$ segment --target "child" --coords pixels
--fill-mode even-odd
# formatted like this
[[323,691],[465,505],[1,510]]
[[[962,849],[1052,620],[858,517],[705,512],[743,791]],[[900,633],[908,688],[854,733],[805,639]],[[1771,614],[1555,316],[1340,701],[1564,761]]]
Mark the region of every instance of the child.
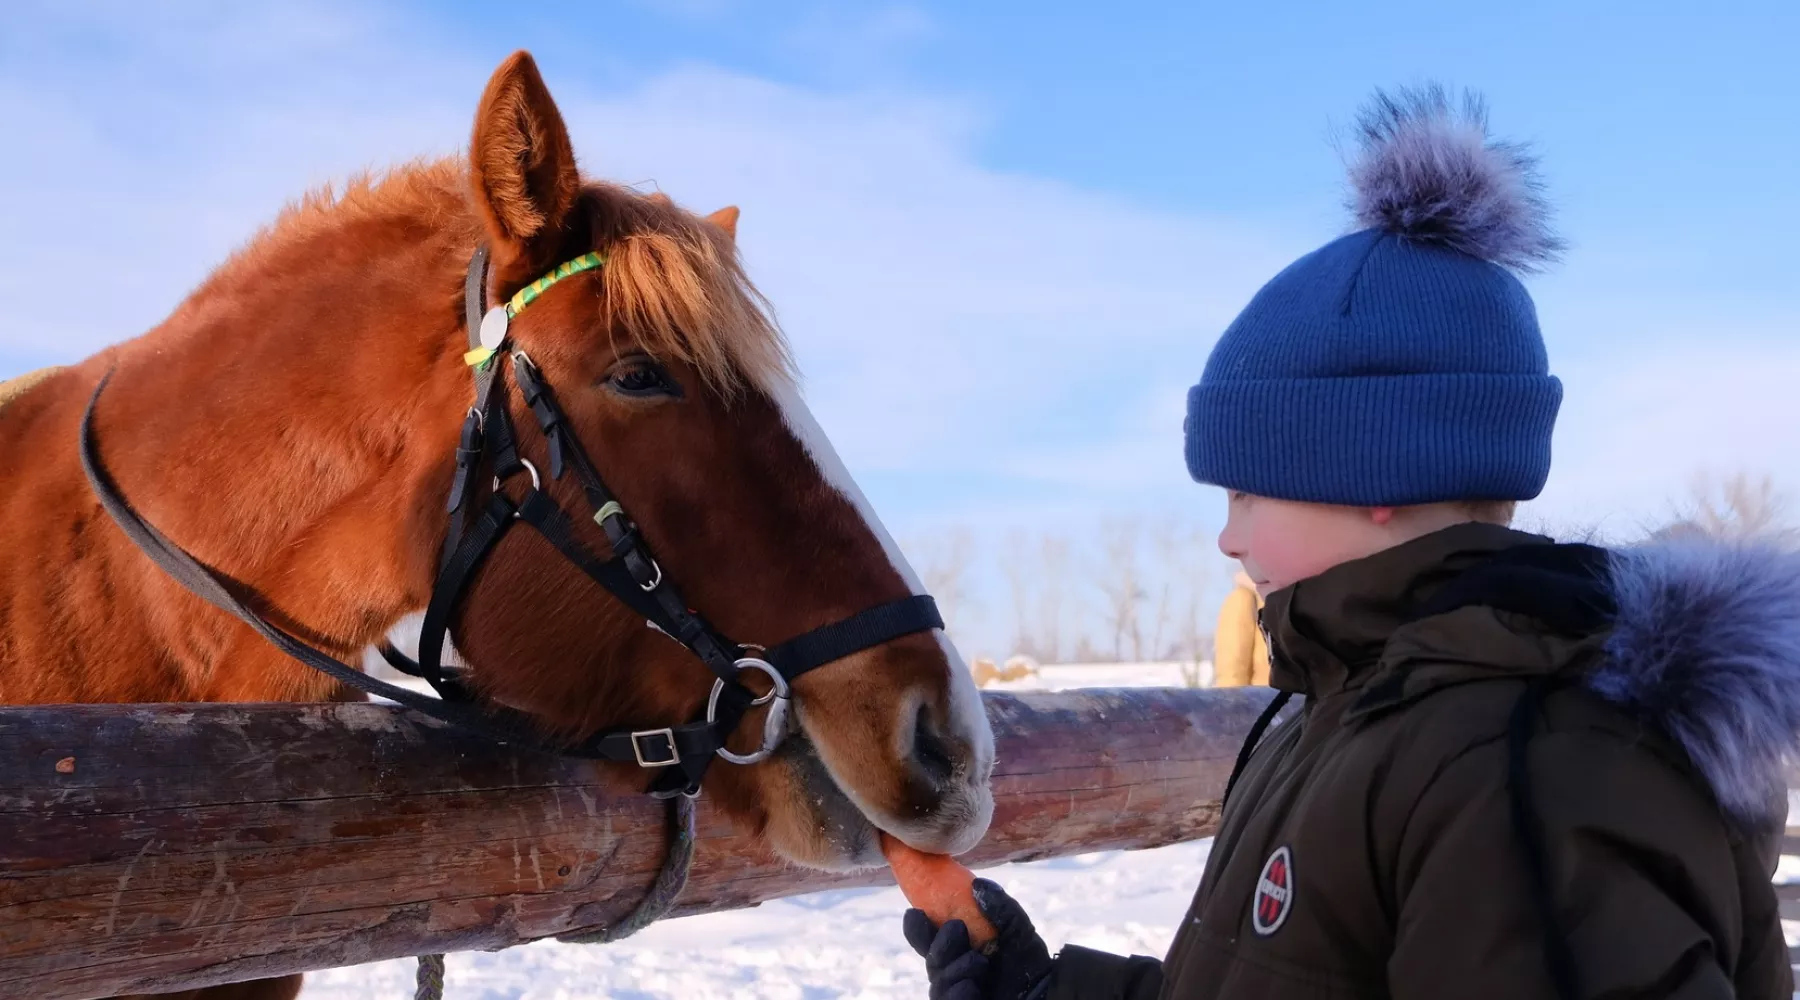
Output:
[[[1616,552],[1510,531],[1511,505],[1542,490],[1562,385],[1550,375],[1532,301],[1514,274],[1553,259],[1561,245],[1547,230],[1532,161],[1520,147],[1488,141],[1479,103],[1457,108],[1437,89],[1379,98],[1359,124],[1363,151],[1353,170],[1358,230],[1300,259],[1267,284],[1221,338],[1188,402],[1186,458],[1193,478],[1228,490],[1230,515],[1219,542],[1262,592],[1276,698],[1247,740],[1199,891],[1166,959],[1121,958],[1070,946],[1053,959],[1017,903],[991,882],[977,880],[977,898],[1001,933],[995,948],[971,952],[963,925],[907,913],[907,940],[926,958],[934,999],[1401,997],[1405,998],[1790,997],[1793,985],[1770,877],[1786,807],[1782,760],[1800,733],[1800,556],[1684,539]],[[1304,705],[1259,737],[1291,694]]]

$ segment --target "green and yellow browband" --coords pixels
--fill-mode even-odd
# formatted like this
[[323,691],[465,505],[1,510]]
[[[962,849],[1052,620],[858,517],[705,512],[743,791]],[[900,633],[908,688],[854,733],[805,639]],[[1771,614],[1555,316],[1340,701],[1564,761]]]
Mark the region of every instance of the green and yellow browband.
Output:
[[599,267],[605,263],[605,256],[596,251],[576,257],[562,264],[518,291],[509,301],[490,310],[482,319],[479,331],[479,346],[465,353],[464,362],[471,367],[483,365],[491,359],[505,341],[510,321],[552,286],[565,278]]

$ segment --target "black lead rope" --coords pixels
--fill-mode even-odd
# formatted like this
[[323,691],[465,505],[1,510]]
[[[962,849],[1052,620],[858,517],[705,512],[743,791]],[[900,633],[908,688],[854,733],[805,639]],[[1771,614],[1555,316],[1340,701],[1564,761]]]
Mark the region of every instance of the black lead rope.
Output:
[[1255,721],[1241,746],[1220,804],[1222,810],[1229,799],[1232,791],[1253,756],[1260,740],[1271,723],[1292,697],[1293,692],[1282,690],[1276,694]]

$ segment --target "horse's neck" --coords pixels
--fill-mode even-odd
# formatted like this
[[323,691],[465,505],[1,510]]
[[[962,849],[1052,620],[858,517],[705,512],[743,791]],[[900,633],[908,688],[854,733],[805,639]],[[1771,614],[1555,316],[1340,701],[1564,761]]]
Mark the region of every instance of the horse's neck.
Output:
[[[436,281],[423,281],[415,302],[384,301],[333,309],[321,305],[355,303],[359,288],[326,288],[326,276],[301,276],[279,300],[262,301],[245,289],[215,290],[214,301],[190,301],[163,327],[42,387],[45,399],[19,438],[0,442],[0,459],[11,485],[0,501],[0,701],[309,699],[330,693],[306,668],[287,664],[252,632],[188,594],[147,560],[99,510],[80,469],[75,449],[81,410],[104,368],[117,366],[95,417],[101,457],[122,491],[164,534],[253,592],[274,618],[340,657],[353,656],[426,599],[441,519],[441,478],[446,482],[462,399],[431,350],[432,338],[452,338],[434,295]],[[453,365],[457,344],[448,341],[437,355]]]

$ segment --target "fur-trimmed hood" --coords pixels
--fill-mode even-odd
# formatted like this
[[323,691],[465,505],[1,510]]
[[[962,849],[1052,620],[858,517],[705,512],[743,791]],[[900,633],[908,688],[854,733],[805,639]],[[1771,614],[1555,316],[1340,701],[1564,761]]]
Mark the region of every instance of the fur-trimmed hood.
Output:
[[1765,543],[1731,543],[1687,538],[1611,551],[1609,562],[1613,620],[1602,660],[1584,676],[1584,684],[1602,698],[1667,736],[1684,750],[1732,820],[1754,830],[1781,825],[1786,811],[1786,766],[1800,751],[1800,554]]

